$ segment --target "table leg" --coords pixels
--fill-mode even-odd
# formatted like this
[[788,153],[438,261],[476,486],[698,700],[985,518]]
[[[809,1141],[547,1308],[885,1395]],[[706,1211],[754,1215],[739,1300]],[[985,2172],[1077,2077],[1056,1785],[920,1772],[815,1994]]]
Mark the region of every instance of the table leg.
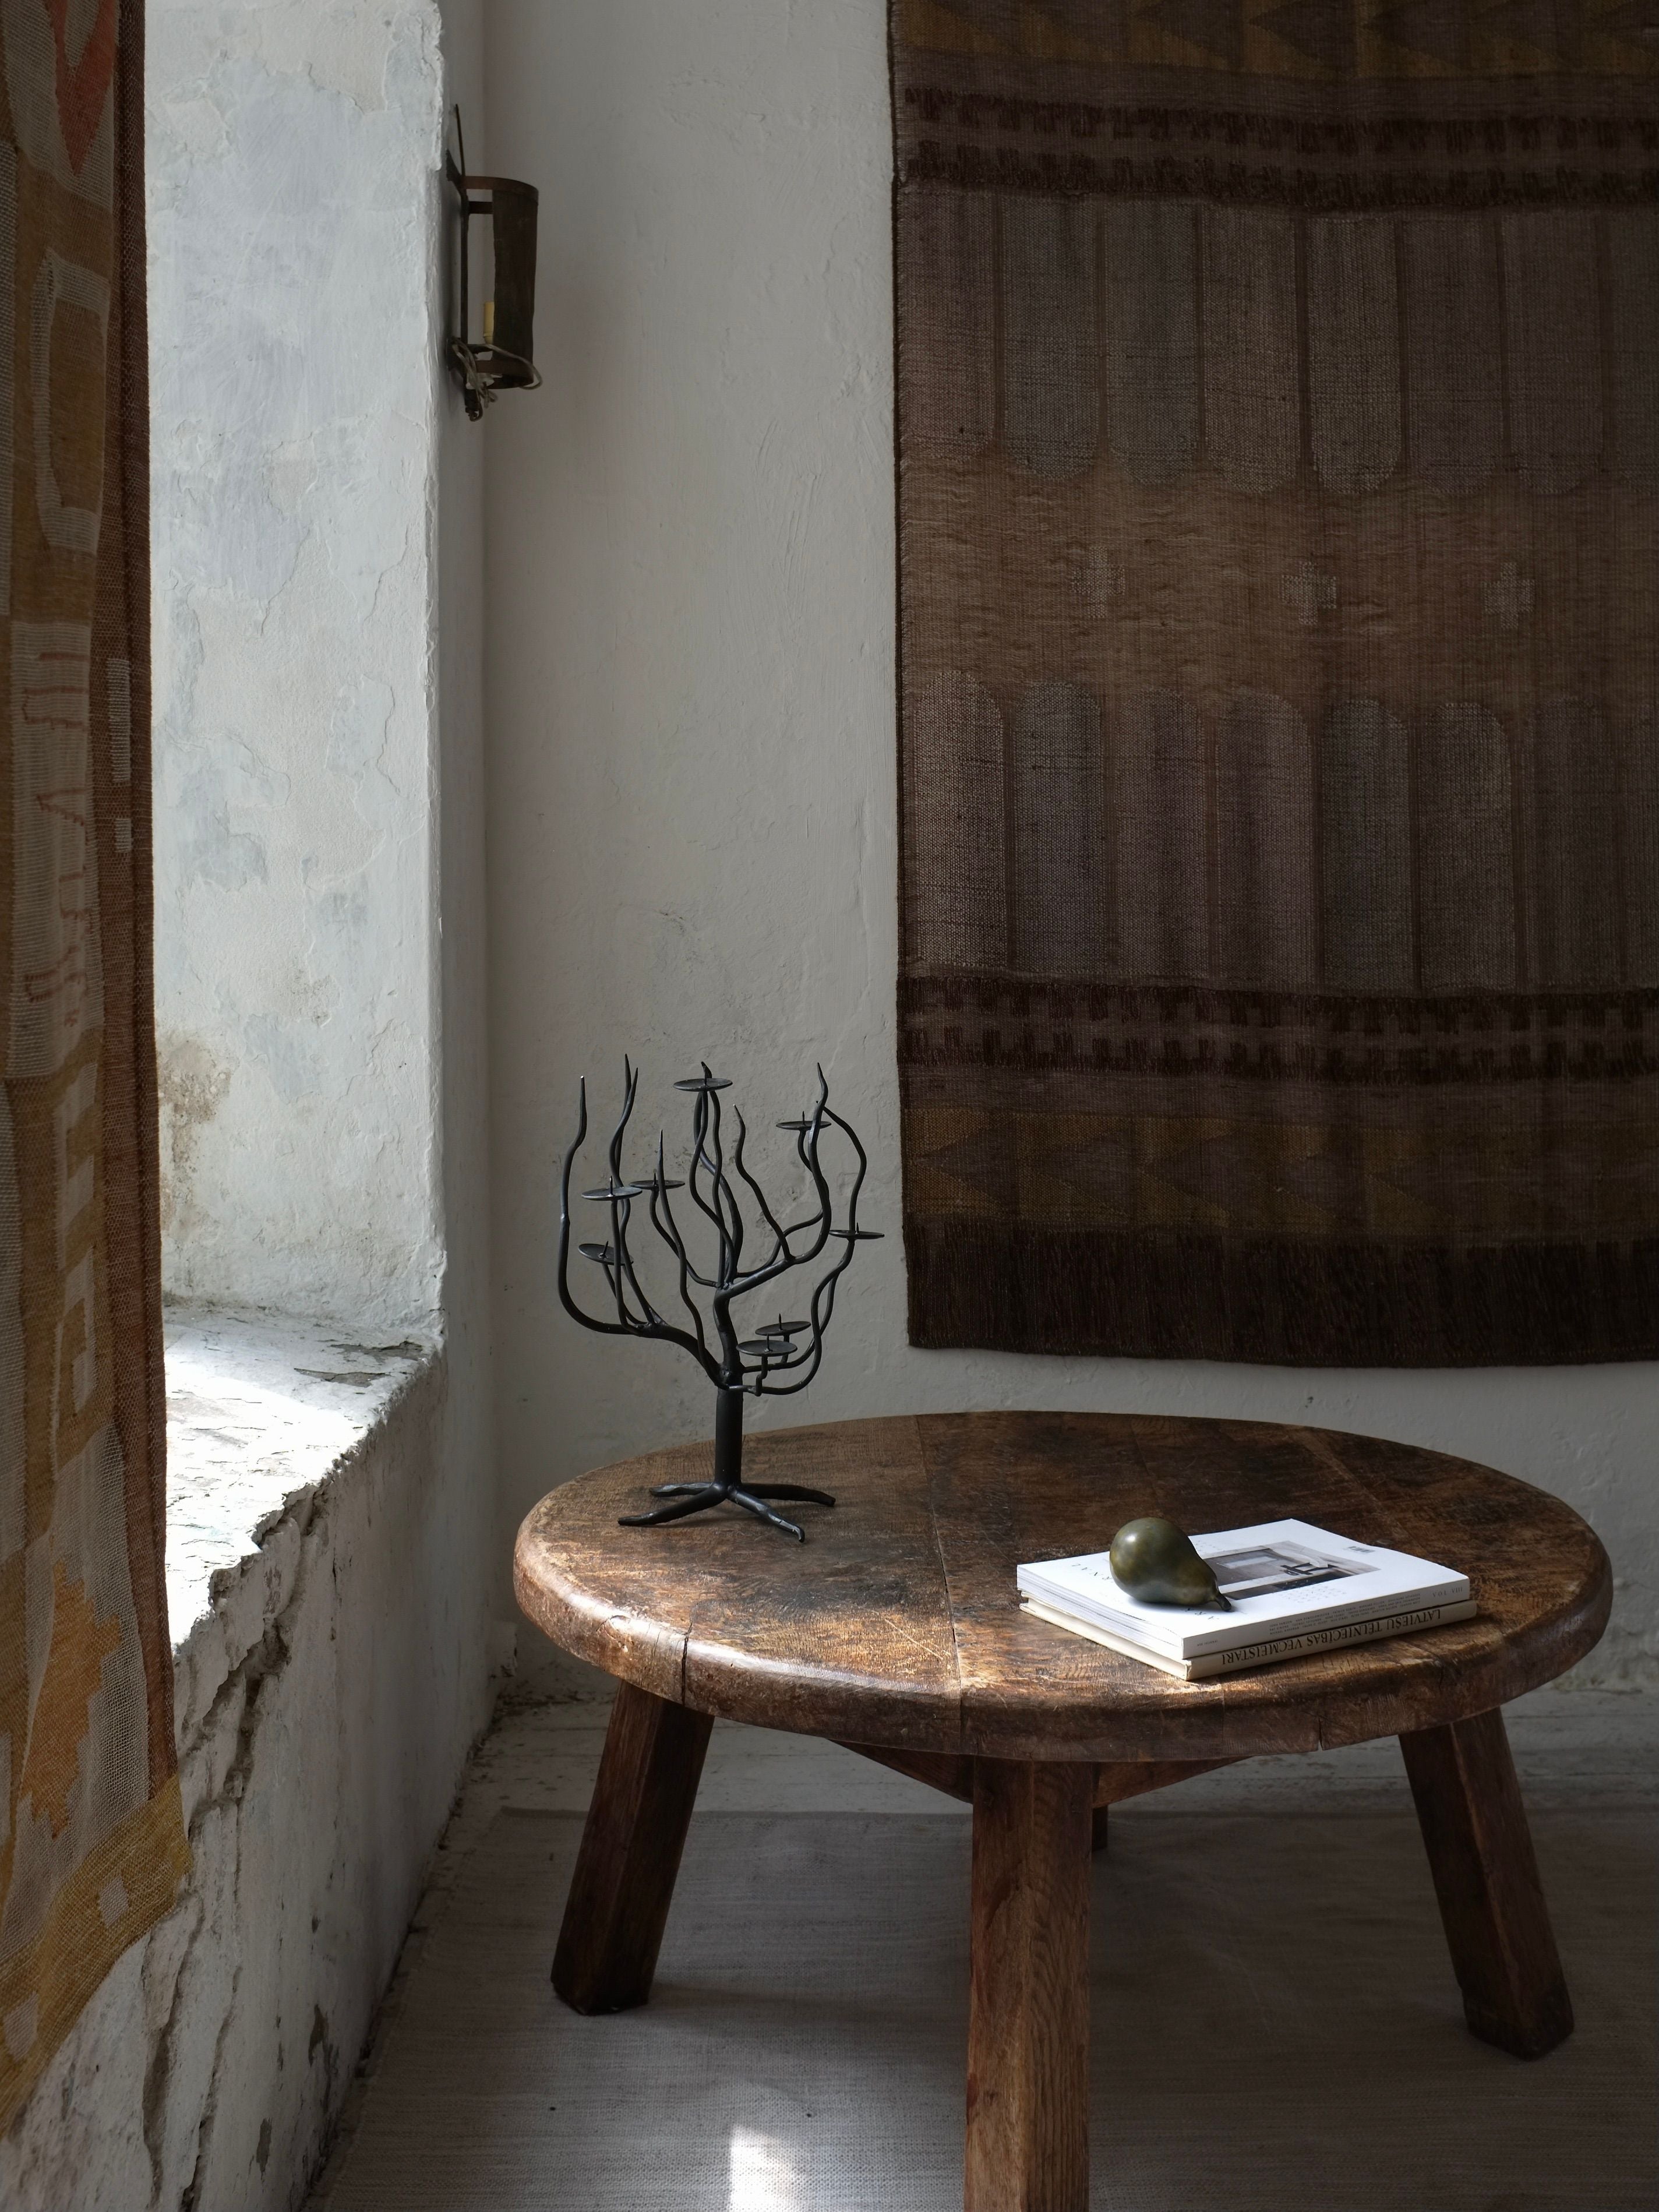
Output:
[[712,1726],[712,1719],[624,1683],[617,1691],[555,1955],[551,1978],[557,1995],[580,2014],[608,2014],[644,2004],[650,1990]]
[[1473,2034],[1520,2057],[1540,2057],[1571,2033],[1573,2016],[1538,1874],[1530,1834],[1501,1712],[1494,1711],[1467,1721],[1405,1734],[1400,1739],[1468,2025]]
[[965,2177],[965,2212],[1088,2212],[1089,1900],[1093,1770],[1087,1763],[1039,1764],[981,1759],[975,1761],[972,1854],[971,1960]]

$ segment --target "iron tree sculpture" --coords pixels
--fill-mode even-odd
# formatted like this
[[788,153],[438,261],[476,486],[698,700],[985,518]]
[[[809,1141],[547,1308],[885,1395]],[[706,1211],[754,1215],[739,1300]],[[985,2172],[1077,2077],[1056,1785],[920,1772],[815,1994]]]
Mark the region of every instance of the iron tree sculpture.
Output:
[[[585,1079],[580,1087],[577,1133],[562,1164],[557,1281],[561,1303],[574,1321],[596,1333],[665,1340],[696,1358],[717,1393],[713,1479],[709,1481],[659,1485],[651,1494],[667,1502],[649,1511],[621,1518],[623,1526],[659,1526],[729,1502],[801,1541],[802,1527],[773,1510],[768,1500],[835,1505],[829,1493],[791,1485],[744,1485],[741,1480],[744,1397],[791,1395],[805,1389],[818,1371],[838,1283],[860,1243],[879,1237],[857,1223],[858,1200],[868,1164],[853,1127],[830,1108],[827,1081],[818,1067],[817,1098],[809,1113],[776,1125],[794,1136],[797,1159],[810,1178],[811,1209],[802,1219],[783,1226],[744,1159],[748,1132],[741,1112],[733,1107],[734,1136],[726,1151],[720,1093],[731,1086],[708,1068],[674,1086],[694,1096],[690,1164],[683,1182],[668,1178],[665,1136],[659,1132],[654,1170],[645,1181],[625,1175],[622,1153],[638,1089],[639,1072],[625,1059],[623,1108],[608,1146],[608,1182],[580,1196],[609,1210],[609,1238],[579,1244],[580,1255],[604,1273],[614,1319],[586,1313],[570,1291],[571,1177],[588,1128]],[[773,1319],[744,1338],[732,1308],[797,1270],[816,1267],[833,1242],[845,1248],[824,1269],[813,1289],[806,1320]],[[628,1238],[635,1209],[641,1202],[677,1272],[678,1299],[690,1317],[690,1327],[664,1318],[646,1291]],[[833,1129],[849,1143],[856,1163],[841,1226],[819,1154],[825,1134]],[[695,1264],[669,1195],[682,1188],[708,1225],[701,1240],[713,1249],[712,1273]],[[749,1194],[751,1218],[746,1222],[738,1186]],[[708,1319],[693,1291],[707,1294]]]

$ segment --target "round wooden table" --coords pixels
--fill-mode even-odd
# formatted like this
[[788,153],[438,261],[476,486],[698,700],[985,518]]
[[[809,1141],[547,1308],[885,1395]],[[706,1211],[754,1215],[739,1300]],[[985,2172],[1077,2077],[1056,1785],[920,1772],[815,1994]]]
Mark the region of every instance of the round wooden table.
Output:
[[[1559,1500],[1492,1469],[1397,1443],[1273,1425],[1086,1414],[981,1413],[884,1419],[754,1435],[745,1442],[745,1479],[829,1489],[836,1510],[802,1509],[810,1541],[799,1547],[735,1510],[650,1530],[618,1527],[654,1484],[706,1475],[708,1445],[672,1449],[598,1470],[552,1492],[524,1521],[514,1555],[520,1605],[554,1641],[621,1680],[554,1964],[555,1988],[579,2012],[614,2011],[647,2001],[713,1717],[832,1738],[974,1805],[965,2202],[969,2212],[1087,2212],[1088,1868],[1110,1803],[1245,1758],[1400,1737],[1469,2027],[1517,2057],[1539,2057],[1571,2033],[1571,2019],[1499,1706],[1563,1672],[1595,1644],[1607,1620],[1612,1578],[1604,1550],[1584,1522]],[[1292,1516],[1466,1571],[1480,1613],[1468,1622],[1208,1681],[1183,1682],[1022,1613],[1014,1588],[1017,1563],[1105,1548],[1123,1521],[1154,1512],[1195,1533]]]

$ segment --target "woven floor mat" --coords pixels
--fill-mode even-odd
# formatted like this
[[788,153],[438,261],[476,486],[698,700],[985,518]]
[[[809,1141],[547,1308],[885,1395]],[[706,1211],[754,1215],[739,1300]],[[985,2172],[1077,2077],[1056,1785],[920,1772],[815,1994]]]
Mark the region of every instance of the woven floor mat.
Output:
[[[326,2206],[344,2212],[955,2212],[961,2203],[969,1827],[960,1817],[705,1815],[694,1821],[652,2005],[629,2015],[580,2020],[552,1996],[547,1971],[580,1823],[572,1816],[504,1812],[457,1879],[405,1986]],[[1540,1814],[1534,1833],[1579,2023],[1567,2045],[1528,2066],[1468,2037],[1411,1814],[1279,1817],[1133,1810],[1119,1814],[1093,1891],[1093,2212],[1638,2212],[1659,2202],[1656,2141],[1655,1822],[1639,1814]]]

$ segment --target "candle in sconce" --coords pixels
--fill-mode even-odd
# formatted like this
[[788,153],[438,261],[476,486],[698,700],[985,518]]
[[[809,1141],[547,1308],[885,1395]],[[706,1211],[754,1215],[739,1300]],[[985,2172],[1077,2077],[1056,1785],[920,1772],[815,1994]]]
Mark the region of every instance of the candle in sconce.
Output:
[[[489,402],[501,390],[534,390],[543,380],[534,365],[532,337],[538,199],[537,189],[518,179],[471,174],[466,167],[459,109],[454,113],[453,150],[445,149],[445,174],[458,199],[459,234],[455,236],[453,327],[446,340],[446,356],[460,387],[468,419],[479,421]],[[488,242],[483,245],[476,224],[489,224]]]

